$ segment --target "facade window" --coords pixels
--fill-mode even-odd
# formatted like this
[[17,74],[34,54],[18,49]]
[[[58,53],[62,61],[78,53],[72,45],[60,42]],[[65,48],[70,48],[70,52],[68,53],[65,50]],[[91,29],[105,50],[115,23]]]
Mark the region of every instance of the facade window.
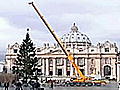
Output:
[[51,59],[49,62],[50,67],[51,66],[53,66],[53,61]]
[[93,50],[95,49],[91,49],[91,52],[95,51]]
[[80,58],[82,59],[78,59],[78,64],[79,66],[83,66],[84,64],[84,59]]
[[120,56],[118,56],[118,60],[120,63]]
[[111,67],[107,65],[108,66],[104,66],[104,76],[109,75],[111,75]]
[[118,49],[115,49],[115,52],[118,52]]
[[95,75],[96,73],[96,67],[95,69]]
[[80,47],[79,52],[82,52],[84,50],[81,48]]
[[58,76],[62,76],[62,69],[58,69]]
[[71,44],[66,44],[66,47],[71,47]]
[[83,46],[81,44],[77,44],[77,46]]
[[50,64],[53,64],[52,60],[50,60]]
[[63,59],[59,58],[57,60],[57,65],[62,65],[62,60]]
[[105,64],[110,64],[111,60],[109,59],[105,59]]
[[14,49],[14,53],[17,53],[17,49]]
[[40,69],[38,69],[37,72],[38,75],[42,75],[42,70]]
[[70,67],[70,62],[71,61],[67,60],[67,67]]
[[67,60],[67,64],[70,64],[70,62],[71,61]]
[[109,52],[109,48],[105,48],[105,52]]
[[85,37],[82,38],[85,39]]
[[70,71],[67,71],[67,76],[70,76]]
[[70,52],[70,50],[66,50],[69,52]]
[[69,47],[71,47],[71,44],[68,44]]
[[53,75],[53,71],[50,71],[49,74],[50,75],[52,76]]

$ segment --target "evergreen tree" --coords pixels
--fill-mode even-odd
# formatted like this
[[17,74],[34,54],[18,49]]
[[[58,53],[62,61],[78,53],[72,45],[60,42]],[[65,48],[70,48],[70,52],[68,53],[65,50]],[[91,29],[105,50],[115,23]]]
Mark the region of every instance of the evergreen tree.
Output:
[[[37,69],[36,68],[38,64],[38,60],[36,56],[36,49],[31,39],[30,40],[29,32],[28,34],[29,29],[27,29],[27,32],[25,40],[24,38],[22,44],[20,46],[19,51],[19,55],[18,53],[17,58],[14,63],[16,65],[14,66],[13,67],[13,73],[17,74],[18,76],[23,78],[24,82],[27,83],[28,79],[32,79]],[[37,76],[36,77],[37,79]]]

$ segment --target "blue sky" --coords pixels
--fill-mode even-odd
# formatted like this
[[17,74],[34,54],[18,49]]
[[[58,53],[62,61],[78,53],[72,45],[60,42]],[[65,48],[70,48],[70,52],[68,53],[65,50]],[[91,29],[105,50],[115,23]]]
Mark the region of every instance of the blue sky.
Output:
[[[36,5],[40,10],[58,35],[60,38],[64,34],[69,32],[72,25],[75,22],[78,27],[80,32],[87,34],[90,39],[95,46],[98,42],[104,42],[108,40],[114,43],[115,42],[120,48],[120,0],[61,0],[33,0]],[[0,7],[0,59],[5,59],[6,47],[7,49],[8,44],[13,44],[17,41],[20,45],[24,37],[25,39],[26,30],[29,26],[31,37],[32,39],[37,46],[42,46],[44,42],[50,42],[52,45],[55,41],[42,22],[39,18],[32,6],[27,5],[32,0],[1,0]]]

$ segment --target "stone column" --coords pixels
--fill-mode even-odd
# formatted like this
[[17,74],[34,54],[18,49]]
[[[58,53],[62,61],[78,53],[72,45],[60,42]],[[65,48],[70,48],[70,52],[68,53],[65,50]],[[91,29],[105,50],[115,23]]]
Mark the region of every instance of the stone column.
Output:
[[99,65],[98,69],[97,74],[100,75],[100,69],[101,71],[100,67],[101,63],[100,65],[100,59],[97,60],[97,61]]
[[[116,78],[116,64],[114,64],[114,67],[113,69],[114,73],[114,78]],[[114,63],[116,62],[116,59],[114,59]]]
[[99,63],[99,75],[101,75],[102,77],[101,70],[102,70],[101,66],[102,62],[101,63],[102,60],[100,56]]
[[57,75],[56,74],[56,59],[54,57],[53,62],[53,76]]
[[67,73],[66,68],[67,68],[66,65],[66,60],[68,60],[64,58],[64,76],[66,76],[66,71]]
[[42,73],[44,76],[45,72],[45,66],[44,68],[45,64],[45,62],[44,64],[45,60],[43,58],[42,61]]
[[85,60],[85,77],[88,73],[86,72],[88,72],[87,65],[87,57]]
[[49,75],[49,61],[47,57],[46,60],[46,75]]
[[70,72],[70,76],[73,76],[73,68],[71,62],[70,64],[70,68],[71,66]]
[[[75,58],[75,63],[77,66],[77,58]],[[75,68],[75,72],[77,76],[77,72]]]
[[11,61],[11,59],[6,60],[7,62],[7,72],[10,73]]

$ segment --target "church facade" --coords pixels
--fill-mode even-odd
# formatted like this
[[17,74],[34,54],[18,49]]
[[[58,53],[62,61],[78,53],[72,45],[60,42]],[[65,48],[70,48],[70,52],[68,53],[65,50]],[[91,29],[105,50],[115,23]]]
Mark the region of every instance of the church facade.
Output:
[[[70,52],[73,55],[75,63],[79,66],[79,68],[84,75],[87,76],[91,76],[93,77],[97,75],[100,75],[102,78],[115,79],[117,78],[117,67],[116,62],[118,58],[117,59],[118,48],[116,44],[117,43],[111,43],[110,41],[106,41],[103,43],[98,43],[96,46],[92,44],[92,43],[88,36],[84,34],[79,31],[77,26],[75,24],[71,27],[70,31],[62,36],[61,40],[64,44],[64,45],[69,53]],[[62,50],[58,44],[55,44],[51,46],[49,43],[45,43],[44,45],[40,47],[36,47],[37,49],[36,53],[39,60],[39,64],[38,67],[41,72],[42,72],[42,76],[49,77],[74,77],[73,73],[74,71],[77,75],[77,72],[67,58]],[[13,44],[15,45],[8,45],[7,49],[6,58],[6,65],[8,68],[8,72],[11,72],[14,60],[16,59],[19,48],[19,44],[17,43]]]

